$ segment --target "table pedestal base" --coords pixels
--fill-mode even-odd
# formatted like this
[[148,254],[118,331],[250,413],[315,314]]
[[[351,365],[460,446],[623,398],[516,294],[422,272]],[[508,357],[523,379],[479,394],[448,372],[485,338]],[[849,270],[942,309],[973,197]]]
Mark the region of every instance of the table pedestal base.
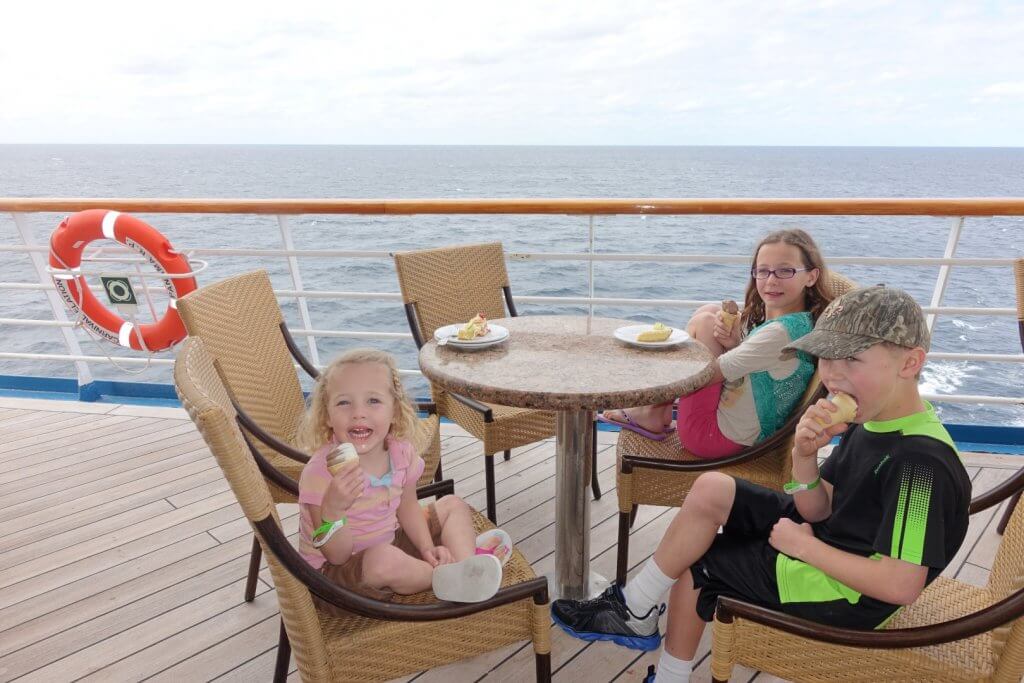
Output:
[[588,597],[591,593],[589,565],[590,551],[590,499],[589,492],[592,464],[593,433],[592,426],[595,415],[592,410],[561,410],[556,413],[556,504],[555,577],[550,588],[552,593],[564,598],[581,599]]
[[592,599],[597,597],[607,589],[611,585],[613,581],[602,575],[595,572],[588,572],[587,588],[587,592],[583,594],[581,598],[561,593],[557,588],[558,584],[557,577],[555,572],[550,572],[543,575],[548,579],[549,589],[549,598],[553,600],[564,598],[569,599]]

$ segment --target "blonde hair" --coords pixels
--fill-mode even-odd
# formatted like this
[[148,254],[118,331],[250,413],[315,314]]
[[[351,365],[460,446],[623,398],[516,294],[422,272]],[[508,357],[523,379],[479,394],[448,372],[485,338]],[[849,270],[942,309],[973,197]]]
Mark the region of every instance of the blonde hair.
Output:
[[389,435],[399,439],[408,439],[414,432],[417,416],[404,388],[394,358],[386,352],[371,348],[357,348],[346,352],[332,361],[319,375],[310,394],[308,407],[300,423],[297,434],[297,444],[304,450],[312,452],[332,439],[333,433],[328,416],[328,400],[327,385],[332,375],[345,364],[376,363],[386,366],[390,373],[391,381],[390,392],[395,404]]
[[[808,269],[819,269],[819,275],[814,285],[805,291],[805,307],[811,314],[813,322],[817,319],[834,297],[826,285],[828,274],[824,260],[818,247],[811,236],[802,229],[794,228],[772,232],[765,236],[756,246],[751,263],[751,270],[757,266],[757,260],[760,249],[767,244],[783,243],[796,247],[801,253],[803,266]],[[741,322],[742,328],[748,332],[756,326],[764,322],[766,315],[764,302],[757,290],[755,279],[750,275],[746,291]]]

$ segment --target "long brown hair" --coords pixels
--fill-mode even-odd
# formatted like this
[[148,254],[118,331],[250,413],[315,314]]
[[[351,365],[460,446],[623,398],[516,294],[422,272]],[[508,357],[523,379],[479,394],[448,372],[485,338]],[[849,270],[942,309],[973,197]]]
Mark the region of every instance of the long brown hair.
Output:
[[390,391],[394,401],[394,413],[389,434],[395,438],[407,439],[414,433],[416,414],[409,400],[393,357],[386,352],[370,348],[355,348],[334,359],[319,375],[310,394],[308,408],[298,428],[297,441],[301,448],[311,453],[332,439],[333,432],[328,417],[328,398],[327,386],[331,375],[347,363],[378,363],[387,367],[390,373],[391,381]]
[[[832,299],[832,295],[826,285],[828,274],[824,260],[818,247],[811,236],[802,229],[794,228],[771,232],[760,241],[754,251],[751,264],[751,271],[756,267],[758,254],[761,248],[768,244],[782,243],[794,246],[800,250],[803,268],[818,269],[819,275],[814,285],[805,291],[805,306],[815,321]],[[741,322],[742,328],[747,332],[765,321],[765,304],[758,292],[755,280],[751,274],[746,290]]]

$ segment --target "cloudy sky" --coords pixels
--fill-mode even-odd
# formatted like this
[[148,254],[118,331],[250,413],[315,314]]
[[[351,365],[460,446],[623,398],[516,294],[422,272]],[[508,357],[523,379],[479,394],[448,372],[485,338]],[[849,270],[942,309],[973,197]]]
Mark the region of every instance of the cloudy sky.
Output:
[[823,145],[1024,146],[1024,1],[973,0],[965,2],[860,0],[776,1],[610,0],[427,2],[255,2],[54,2],[31,0],[5,5],[0,56],[0,142],[141,143]]

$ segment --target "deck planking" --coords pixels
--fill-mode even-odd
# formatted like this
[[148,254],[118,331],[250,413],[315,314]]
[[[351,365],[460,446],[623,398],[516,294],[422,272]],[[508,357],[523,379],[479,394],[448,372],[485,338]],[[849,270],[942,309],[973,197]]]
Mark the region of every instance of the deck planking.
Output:
[[[241,600],[251,541],[249,526],[204,444],[181,409],[0,398],[0,681],[123,680],[271,680],[279,625],[271,578],[264,562],[253,604]],[[549,440],[515,449],[511,461],[495,460],[499,519],[538,573],[554,572],[554,443]],[[552,664],[556,680],[639,680],[658,653],[641,654],[606,643],[584,643],[552,628]],[[605,496],[591,504],[591,569],[606,576],[614,575],[617,522],[613,433],[599,432],[598,474]],[[526,642],[401,679],[421,682],[463,680],[516,681],[533,679],[532,647]],[[443,474],[454,479],[457,493],[479,510],[485,504],[482,445],[458,427],[446,424],[442,428]],[[1003,506],[974,516],[963,547],[945,573],[979,585],[986,580],[999,542],[995,531]],[[650,556],[673,516],[669,508],[642,506],[630,539],[630,574]],[[1006,480],[1020,465],[1014,456],[964,454],[977,493]],[[708,681],[709,628],[699,651],[693,681]],[[296,505],[278,506],[286,533],[296,535],[298,522]],[[778,679],[738,668],[734,680],[766,682]],[[289,680],[299,681],[293,660]]]

